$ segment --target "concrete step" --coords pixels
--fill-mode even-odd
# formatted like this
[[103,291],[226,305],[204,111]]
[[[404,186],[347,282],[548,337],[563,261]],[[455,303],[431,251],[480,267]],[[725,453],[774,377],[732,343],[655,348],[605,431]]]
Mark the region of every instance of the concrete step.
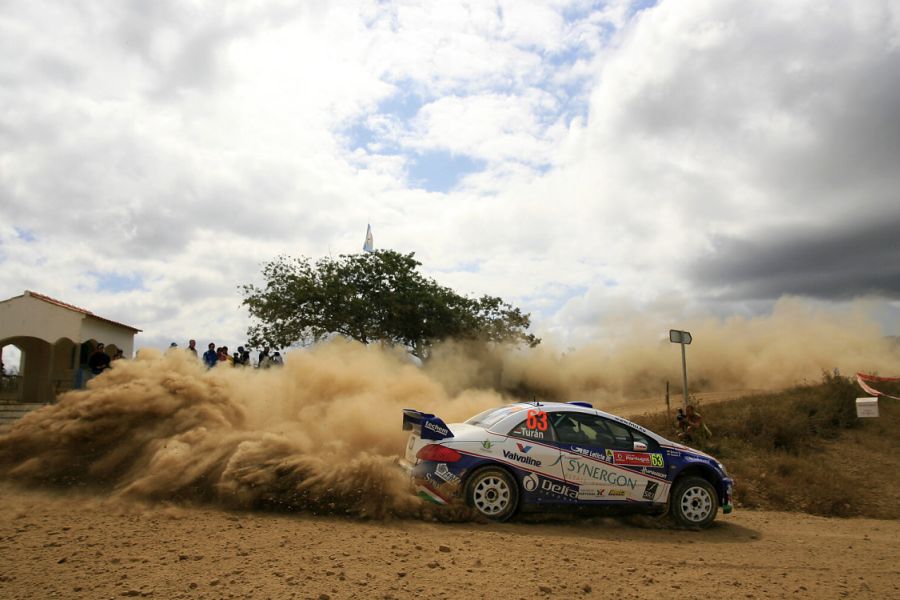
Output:
[[48,405],[41,403],[16,403],[14,404],[0,404],[0,434],[7,433],[11,428],[14,423],[27,413]]

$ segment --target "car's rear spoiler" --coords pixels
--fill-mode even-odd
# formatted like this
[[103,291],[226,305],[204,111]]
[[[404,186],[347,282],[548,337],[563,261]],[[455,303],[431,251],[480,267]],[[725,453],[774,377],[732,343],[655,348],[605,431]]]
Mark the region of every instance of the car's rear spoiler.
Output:
[[444,421],[432,414],[425,413],[412,409],[403,409],[403,431],[411,430],[418,434],[422,439],[438,440],[455,437],[453,433]]

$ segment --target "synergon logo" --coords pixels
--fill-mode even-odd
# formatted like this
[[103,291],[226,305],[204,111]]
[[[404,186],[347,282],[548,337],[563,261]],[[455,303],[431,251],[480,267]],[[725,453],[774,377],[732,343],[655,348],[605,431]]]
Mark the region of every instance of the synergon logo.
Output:
[[425,428],[435,432],[441,435],[447,436],[449,434],[449,430],[441,427],[427,420],[424,425]]
[[568,460],[567,471],[577,473],[581,478],[590,479],[594,479],[607,484],[636,489],[637,481],[623,474],[608,470],[600,466],[591,465],[582,463],[576,458],[572,458]]
[[533,458],[529,456],[524,456],[507,450],[503,450],[503,454],[505,458],[519,462],[525,464],[533,466],[541,466],[542,462]]

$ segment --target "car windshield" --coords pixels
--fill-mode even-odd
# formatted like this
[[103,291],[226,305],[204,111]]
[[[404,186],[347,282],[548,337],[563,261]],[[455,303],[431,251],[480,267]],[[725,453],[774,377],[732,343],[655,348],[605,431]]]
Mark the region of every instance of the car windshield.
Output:
[[464,423],[481,427],[486,429],[489,428],[507,416],[524,409],[519,406],[504,406],[506,407],[495,408],[487,410],[471,418]]

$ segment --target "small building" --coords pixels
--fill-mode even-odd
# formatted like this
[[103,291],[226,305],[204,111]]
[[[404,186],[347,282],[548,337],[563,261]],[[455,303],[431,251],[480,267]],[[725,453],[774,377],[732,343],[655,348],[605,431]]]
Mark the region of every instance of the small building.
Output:
[[17,375],[2,376],[3,384],[0,388],[0,399],[3,403],[46,404],[53,402],[57,394],[75,388],[82,387],[86,379],[88,359],[100,342],[112,359],[120,349],[125,357],[132,357],[135,334],[142,330],[97,315],[92,312],[35,292],[25,291],[23,295],[0,301],[0,348],[11,345],[17,347],[22,354]]

